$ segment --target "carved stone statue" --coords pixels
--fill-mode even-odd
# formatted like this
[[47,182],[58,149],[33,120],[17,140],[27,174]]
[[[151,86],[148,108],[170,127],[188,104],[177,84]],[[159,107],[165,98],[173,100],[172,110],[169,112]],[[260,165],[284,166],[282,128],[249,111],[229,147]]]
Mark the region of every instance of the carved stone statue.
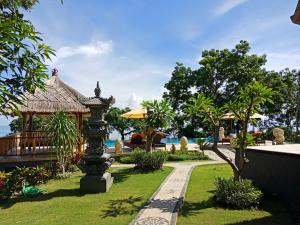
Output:
[[176,151],[176,147],[173,143],[170,149],[170,151],[173,155]]
[[116,139],[115,144],[115,151],[116,153],[120,153],[122,150],[122,141],[120,139]]
[[225,134],[224,127],[220,127],[219,132],[219,141],[222,141],[223,138],[225,138]]
[[182,136],[180,140],[180,150],[185,151],[189,150],[188,149],[188,141],[187,137],[183,136]]
[[110,173],[105,172],[111,165],[114,161],[110,154],[104,153],[104,142],[108,135],[108,125],[106,121],[104,121],[104,116],[110,107],[115,101],[112,96],[106,99],[101,97],[100,96],[101,91],[99,87],[99,83],[98,81],[95,90],[95,97],[89,98],[82,103],[88,107],[89,107],[91,115],[84,129],[84,135],[87,141],[87,147],[85,150],[85,154],[83,158],[83,171],[87,174],[80,181],[80,190],[85,193],[92,193],[105,192],[109,189],[112,184],[113,180]]
[[285,139],[284,134],[284,130],[279,128],[274,128],[273,130],[273,134],[275,138],[274,141],[277,145],[279,145],[283,144]]

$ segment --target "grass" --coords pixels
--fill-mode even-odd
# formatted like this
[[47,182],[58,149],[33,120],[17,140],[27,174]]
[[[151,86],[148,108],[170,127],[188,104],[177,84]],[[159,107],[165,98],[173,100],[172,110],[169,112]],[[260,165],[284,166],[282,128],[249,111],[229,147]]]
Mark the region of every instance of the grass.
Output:
[[88,194],[84,195],[79,192],[79,181],[82,176],[81,172],[77,172],[70,178],[62,180],[54,180],[40,186],[48,192],[41,196],[31,199],[10,199],[0,204],[1,225],[10,224],[20,224],[24,225],[29,224],[45,224],[49,225],[54,224],[95,224],[116,225],[129,224],[134,218],[139,210],[147,201],[158,188],[161,183],[173,169],[165,166],[163,171],[147,172],[148,173],[133,170],[132,168],[110,168],[114,179],[114,183],[108,193],[94,194]]
[[217,205],[212,199],[214,188],[214,181],[215,177],[228,177],[232,176],[232,171],[228,165],[211,165],[198,167],[193,170],[188,187],[184,202],[179,215],[177,223],[179,225],[187,225],[185,224],[194,225],[247,225],[288,225],[292,224],[291,216],[288,210],[277,200],[273,198],[267,198],[263,199],[260,209],[256,210],[239,210],[225,209]]

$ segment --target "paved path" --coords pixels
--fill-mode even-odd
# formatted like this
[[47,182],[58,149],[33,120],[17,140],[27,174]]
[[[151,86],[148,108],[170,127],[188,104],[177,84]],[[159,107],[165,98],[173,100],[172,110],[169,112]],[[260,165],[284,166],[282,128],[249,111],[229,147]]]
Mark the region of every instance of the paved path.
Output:
[[139,213],[135,219],[130,225],[175,225],[177,217],[178,209],[180,204],[183,199],[191,172],[193,167],[201,165],[216,164],[224,163],[224,161],[216,157],[211,157],[219,160],[215,161],[177,163],[169,163],[166,165],[174,167],[173,171],[165,180],[161,185],[157,192],[152,197],[149,204],[144,207]]

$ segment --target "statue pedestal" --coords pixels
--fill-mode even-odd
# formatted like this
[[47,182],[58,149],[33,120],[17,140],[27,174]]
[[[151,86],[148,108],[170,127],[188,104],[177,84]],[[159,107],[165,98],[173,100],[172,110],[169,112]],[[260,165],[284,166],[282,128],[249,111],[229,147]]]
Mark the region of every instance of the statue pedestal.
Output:
[[107,173],[104,173],[102,177],[98,176],[85,176],[81,178],[80,183],[80,191],[83,193],[94,193],[107,192],[111,186],[113,182],[113,178],[110,173],[106,172]]

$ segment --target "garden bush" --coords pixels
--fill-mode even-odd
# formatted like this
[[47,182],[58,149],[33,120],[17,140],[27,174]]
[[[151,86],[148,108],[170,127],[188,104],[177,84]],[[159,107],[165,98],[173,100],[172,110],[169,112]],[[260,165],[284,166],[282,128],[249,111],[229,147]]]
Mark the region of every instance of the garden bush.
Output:
[[133,159],[131,158],[133,157],[127,156],[123,157],[122,156],[119,160],[120,163],[129,164],[130,164],[134,163]]
[[10,194],[19,193],[21,192],[23,186],[35,186],[42,183],[45,183],[50,177],[49,173],[47,172],[45,168],[41,167],[26,167],[20,168],[18,167],[15,169],[8,175],[6,183],[6,188],[9,190]]
[[7,179],[7,174],[5,172],[1,172],[0,170],[0,201],[8,198],[10,195],[6,185]]
[[131,153],[131,157],[136,167],[136,168],[144,170],[154,170],[161,169],[163,165],[163,164],[166,160],[167,156],[167,153],[162,151],[158,151],[150,153],[140,149],[136,149]]
[[207,160],[210,158],[201,152],[197,151],[176,151],[173,153],[168,153],[167,157],[167,161],[176,161],[193,160]]
[[228,179],[221,178],[217,178],[215,182],[216,186],[216,190],[214,196],[215,200],[219,203],[228,207],[242,209],[254,207],[259,205],[262,194],[260,190],[253,186],[251,180],[245,179],[240,180],[236,180],[232,178]]
[[[169,152],[159,153],[157,154],[164,154],[166,157],[166,161],[176,161],[195,160],[207,160],[210,158],[201,152],[197,151],[183,151],[179,150],[174,152]],[[142,160],[143,155],[145,151],[138,149],[138,151],[134,151],[130,156],[126,156],[122,157],[118,160],[120,163],[129,164],[134,164],[139,161]],[[155,153],[154,155],[158,153]],[[157,151],[160,152],[162,151]]]

